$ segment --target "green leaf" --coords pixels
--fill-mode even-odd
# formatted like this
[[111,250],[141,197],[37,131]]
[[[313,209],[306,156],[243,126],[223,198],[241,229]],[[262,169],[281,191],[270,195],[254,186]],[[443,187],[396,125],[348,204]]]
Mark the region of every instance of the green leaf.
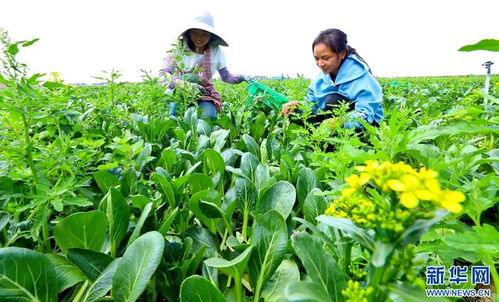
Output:
[[10,218],[10,217],[9,213],[4,211],[0,211],[0,231],[2,231],[9,222]]
[[185,111],[184,116],[184,122],[192,128],[190,129],[196,129],[198,120],[197,108],[193,106],[194,107],[190,107]]
[[36,42],[39,41],[39,38],[37,38],[27,41],[22,41],[18,42],[21,43],[23,47],[27,47],[30,46]]
[[428,297],[425,291],[420,288],[410,284],[405,283],[403,284],[395,284],[389,285],[390,293],[391,297],[395,295],[396,297],[393,301],[410,302],[416,301],[421,302],[431,302],[435,301],[440,302],[449,301],[448,299],[436,297]]
[[112,286],[112,281],[117,268],[121,258],[117,258],[112,261],[104,270],[94,282],[87,291],[83,299],[84,302],[91,302],[96,301],[102,297],[111,290]]
[[250,136],[246,134],[244,134],[242,138],[245,144],[248,151],[249,152],[253,154],[257,159],[261,159],[260,149],[258,145],[254,139]]
[[324,248],[322,241],[305,232],[301,232],[299,233],[295,233],[292,237],[292,245],[306,270],[308,275],[314,284],[319,285],[323,292],[328,292],[333,301],[345,301],[341,291],[346,288],[346,282],[344,273],[341,269],[331,253]]
[[216,268],[221,271],[235,278],[242,275],[247,265],[253,246],[249,246],[249,247],[245,249],[242,253],[230,261],[225,259],[216,257],[205,260],[205,264],[212,267]]
[[110,188],[110,194],[107,201],[106,211],[106,215],[108,220],[109,226],[109,234],[111,241],[111,256],[115,257],[118,255],[118,251],[120,244],[122,240],[125,236],[128,228],[130,211],[128,204],[120,192],[114,188]]
[[296,185],[297,195],[299,204],[301,209],[303,209],[304,204],[307,197],[312,189],[318,188],[319,184],[318,180],[313,170],[307,167],[303,167],[305,168],[300,169]]
[[374,252],[372,256],[371,261],[374,267],[381,267],[385,265],[387,257],[392,253],[395,247],[395,245],[394,244],[384,243],[380,241],[376,241],[375,243],[375,247]]
[[469,51],[483,50],[492,51],[496,52],[499,51],[499,40],[493,39],[484,39],[474,44],[470,44],[462,47],[457,51],[471,52]]
[[173,150],[169,149],[164,149],[161,154],[161,156],[159,160],[158,161],[158,166],[164,167],[168,173],[172,173],[172,172],[174,168],[177,163],[177,158],[176,154]]
[[132,243],[125,252],[121,260],[118,264],[116,271],[113,278],[111,294],[116,301],[133,301],[137,300],[146,287],[150,279],[156,270],[162,257],[164,248],[164,239],[158,232],[153,231],[144,234]]
[[398,244],[399,247],[403,247],[408,244],[412,243],[416,243],[423,234],[427,232],[430,228],[441,220],[450,213],[444,210],[438,210],[434,212],[434,217],[430,219],[422,219],[418,220],[412,225],[404,231],[404,232],[400,237]]
[[166,235],[175,219],[179,211],[179,209],[178,207],[171,211],[172,212],[165,213],[165,217],[166,217],[162,223],[159,230],[160,234],[164,236]]
[[256,210],[258,214],[263,214],[271,210],[275,210],[281,214],[286,220],[293,208],[295,202],[296,196],[296,191],[294,186],[290,183],[286,181],[279,181],[272,186],[263,193],[258,200],[256,206]]
[[193,275],[183,281],[180,290],[180,302],[225,302],[226,300],[222,293],[209,281],[201,276]]
[[162,194],[163,196],[171,207],[175,207],[176,203],[174,191],[173,187],[170,181],[164,176],[158,173],[154,173],[152,177],[153,180],[159,190]]
[[13,43],[15,44],[10,44],[7,49],[7,52],[12,55],[16,55],[19,51],[19,47],[18,47],[17,43]]
[[338,218],[325,215],[321,215],[315,219],[317,219],[320,222],[343,231],[349,237],[353,239],[361,245],[371,251],[374,249],[374,244],[373,240],[370,235],[368,235],[366,231],[356,226],[351,220],[344,218]]
[[194,173],[189,176],[189,185],[191,194],[194,194],[200,191],[202,191],[210,188],[214,188],[215,186],[211,178],[208,176],[204,174],[198,173]]
[[132,206],[141,210],[142,211],[143,211],[146,205],[151,202],[151,199],[143,195],[132,195],[134,196],[129,196]]
[[132,234],[129,239],[128,242],[127,246],[131,246],[129,245],[140,236],[140,233],[143,226],[152,208],[153,203],[149,202],[144,208]]
[[125,173],[122,178],[120,182],[121,185],[120,190],[123,196],[125,197],[129,197],[136,189],[137,184],[136,186],[137,181],[136,176],[136,172],[135,170],[130,168]]
[[212,219],[217,218],[222,218],[226,215],[225,214],[221,208],[217,205],[214,203],[206,201],[201,200],[199,203],[199,208],[204,215],[208,218]]
[[322,192],[320,189],[314,188],[309,193],[305,199],[303,206],[303,212],[306,220],[312,223],[316,224],[316,217],[323,215],[326,210],[328,206],[328,202],[324,196],[323,197]]
[[[213,214],[209,210],[209,205],[204,204],[202,210],[201,203],[202,201],[209,202],[213,203],[213,204],[218,206],[220,203],[220,195],[218,191],[212,188],[206,190],[200,191],[192,195],[188,203],[189,208],[196,217],[201,220],[202,223],[209,227],[212,227],[214,223],[208,215]],[[203,210],[204,209],[209,211],[206,214]],[[214,211],[218,212],[217,210]]]
[[151,156],[152,148],[150,143],[146,143],[146,144],[135,160],[135,169],[138,171],[142,171],[145,165],[149,162],[155,159],[155,157]]
[[252,120],[250,128],[250,133],[253,138],[258,141],[263,135],[265,132],[267,126],[266,123],[267,118],[265,114],[263,112],[259,112],[256,117]]
[[288,259],[284,259],[274,273],[270,279],[266,284],[262,292],[262,297],[265,301],[270,302],[274,302],[285,301],[285,290],[288,285],[296,281],[296,282],[300,281],[300,273],[298,267],[294,261]]
[[84,212],[79,212],[66,217],[55,226],[53,230],[55,240],[59,247],[65,252],[67,252],[69,248],[76,248],[89,249],[95,251],[100,251],[103,245],[105,239],[107,228],[107,223],[105,214],[101,211],[95,210],[96,211]]
[[[220,244],[218,237],[214,234],[210,232],[205,228],[196,226],[189,228],[186,232],[186,237],[189,237],[189,239],[192,239],[193,250],[195,251],[200,250],[204,248],[208,248],[207,253],[209,255],[214,255],[218,252],[217,248]],[[184,241],[185,244],[185,238]]]
[[307,302],[337,302],[334,300],[332,300],[327,291],[317,283],[307,282],[299,281],[301,282],[294,282],[288,285],[285,292],[286,301]]
[[212,177],[218,173],[220,173],[221,178],[224,175],[225,171],[225,163],[220,153],[217,151],[210,149],[206,149],[202,154],[201,156],[203,159],[204,164],[208,169],[211,173]]
[[210,138],[210,144],[214,150],[220,152],[221,150],[224,146],[226,142],[226,140],[230,132],[230,131],[223,129],[219,129],[221,130],[214,131],[211,133]]
[[114,187],[120,184],[119,179],[114,175],[106,171],[97,171],[95,172],[94,172],[93,176],[98,186],[101,190],[103,193],[107,193],[111,187]]
[[241,177],[237,177],[234,186],[227,192],[226,196],[229,196],[230,194],[234,194],[239,208],[244,208],[245,204],[252,210],[255,204],[256,198],[256,193],[254,188],[249,180],[245,178]]
[[242,174],[252,181],[254,181],[254,179],[255,171],[259,163],[260,163],[256,156],[251,153],[246,152],[242,155],[241,160],[240,168]]
[[265,189],[266,184],[269,182],[270,178],[270,174],[269,167],[265,164],[259,163],[255,171],[255,186],[258,192],[261,192],[264,187]]
[[68,86],[64,84],[59,82],[47,81],[42,85],[42,86],[47,88],[51,90],[62,88],[64,88],[68,87]]
[[443,240],[448,246],[457,250],[474,252],[479,255],[483,253],[488,253],[495,258],[499,257],[499,232],[492,226],[488,224],[484,224],[483,226],[473,226],[473,231],[466,231],[462,233],[444,235]]
[[86,280],[86,276],[85,276],[70,262],[64,257],[59,255],[51,254],[45,254],[50,261],[55,271],[59,287],[57,292],[61,292],[82,281]]
[[83,272],[88,279],[93,282],[111,262],[112,262],[113,258],[103,253],[82,249],[69,249],[67,255],[68,260],[76,266],[82,272]]
[[196,132],[200,135],[208,136],[210,135],[212,130],[210,125],[205,120],[199,119],[197,125]]
[[251,241],[254,246],[248,265],[248,270],[251,284],[255,290],[255,299],[256,301],[265,284],[273,274],[284,258],[287,248],[288,236],[287,227],[284,219],[281,214],[274,210],[270,210],[259,218],[254,228]]
[[59,287],[57,276],[52,264],[45,255],[25,248],[9,247],[0,249],[0,301],[37,301],[46,302],[57,301],[57,295]]
[[424,125],[412,130],[409,134],[407,146],[412,149],[412,144],[417,144],[423,141],[427,140],[431,140],[441,136],[456,135],[479,134],[485,134],[489,133],[498,135],[499,130],[484,124],[482,121],[460,121],[453,124],[446,125],[430,126]]

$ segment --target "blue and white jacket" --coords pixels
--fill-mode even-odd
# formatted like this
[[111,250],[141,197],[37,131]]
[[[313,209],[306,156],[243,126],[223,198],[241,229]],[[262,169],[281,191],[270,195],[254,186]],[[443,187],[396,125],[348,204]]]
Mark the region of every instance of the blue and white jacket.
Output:
[[339,69],[335,83],[331,78],[330,74],[327,74],[321,71],[308,87],[307,101],[315,104],[313,109],[316,114],[318,109],[325,110],[325,102],[326,96],[332,93],[337,93],[342,95],[355,104],[355,110],[347,114],[344,126],[347,128],[362,128],[361,124],[353,119],[357,116],[371,124],[375,121],[379,124],[383,117],[384,113],[382,105],[382,92],[381,87],[375,78],[371,74],[367,65],[363,62],[354,54],[350,54],[344,60]]

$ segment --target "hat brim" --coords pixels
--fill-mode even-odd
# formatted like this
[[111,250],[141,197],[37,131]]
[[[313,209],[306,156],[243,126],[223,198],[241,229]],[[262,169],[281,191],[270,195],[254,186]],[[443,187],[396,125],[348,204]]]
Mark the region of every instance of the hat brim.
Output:
[[214,28],[206,24],[199,22],[198,23],[194,23],[192,24],[185,30],[180,34],[180,36],[187,37],[188,31],[191,29],[199,29],[204,30],[211,33],[212,34],[211,43],[222,46],[229,46],[227,42],[216,32]]

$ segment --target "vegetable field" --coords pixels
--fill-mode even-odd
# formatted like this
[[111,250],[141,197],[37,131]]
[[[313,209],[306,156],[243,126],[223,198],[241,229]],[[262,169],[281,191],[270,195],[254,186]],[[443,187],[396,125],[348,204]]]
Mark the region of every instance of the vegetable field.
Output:
[[[499,251],[497,176],[499,172],[498,119],[499,76],[492,76],[489,94],[483,95],[484,77],[458,77],[379,79],[384,91],[385,118],[378,129],[366,124],[362,133],[325,123],[317,127],[304,122],[306,115],[289,118],[258,105],[247,106],[246,84],[230,85],[215,83],[226,103],[217,121],[200,119],[196,107],[186,105],[181,116],[168,116],[169,101],[183,102],[195,93],[186,86],[182,92],[167,97],[158,79],[145,73],[141,83],[121,83],[118,71],[103,74],[104,86],[72,87],[54,76],[28,75],[27,67],[16,60],[17,51],[33,41],[12,43],[3,50],[0,97],[0,301],[400,301],[453,301],[459,298],[428,298],[426,289],[472,289],[488,291],[492,300],[499,287],[498,265]],[[298,78],[263,82],[293,100],[303,100],[309,80]],[[489,282],[473,279],[472,267],[489,267]],[[438,284],[430,284],[432,268],[445,267],[445,278]],[[467,281],[455,282],[451,267],[460,267],[459,275]]]

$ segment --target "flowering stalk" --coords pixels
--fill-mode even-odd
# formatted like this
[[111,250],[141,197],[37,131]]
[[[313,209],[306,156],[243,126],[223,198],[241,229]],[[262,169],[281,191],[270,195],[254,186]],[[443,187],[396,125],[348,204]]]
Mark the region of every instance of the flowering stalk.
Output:
[[[384,285],[391,283],[402,267],[407,278],[411,278],[414,257],[407,257],[410,253],[410,248],[406,250],[411,241],[417,240],[419,236],[406,240],[406,231],[426,220],[424,224],[428,227],[440,219],[435,213],[418,210],[419,205],[433,205],[439,208],[443,208],[453,213],[459,213],[462,209],[462,203],[465,198],[462,192],[449,190],[441,188],[437,172],[423,167],[417,170],[406,164],[401,162],[395,164],[388,162],[367,161],[365,165],[355,167],[356,172],[346,178],[347,187],[341,191],[341,196],[330,204],[325,214],[336,217],[349,219],[357,226],[374,233],[375,249],[365,268],[369,274],[363,288],[357,283],[349,283],[347,290],[343,293],[348,301],[377,301],[386,300],[388,293]],[[355,265],[351,261],[350,256],[351,242],[344,242],[343,259],[345,272],[350,272],[349,265]],[[356,277],[355,272],[351,271],[352,278],[359,279],[363,276]]]

